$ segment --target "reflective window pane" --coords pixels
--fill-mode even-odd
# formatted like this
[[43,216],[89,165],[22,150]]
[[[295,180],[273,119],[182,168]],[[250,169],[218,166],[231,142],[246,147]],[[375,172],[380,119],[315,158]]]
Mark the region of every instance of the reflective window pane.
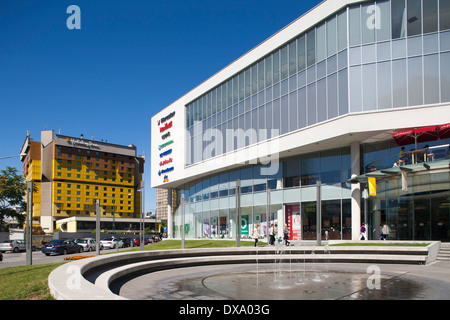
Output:
[[423,90],[422,67],[422,57],[416,57],[414,58],[408,59],[408,87],[409,101],[408,106],[423,105]]
[[326,56],[326,37],[325,24],[321,24],[317,29],[316,34],[316,43],[317,57],[317,61],[322,61]]
[[408,36],[412,36],[416,35],[421,34],[422,21],[421,14],[421,0],[407,0],[407,4],[408,12],[407,16],[408,32]]
[[379,24],[377,30],[376,28],[376,33],[377,41],[382,41],[390,39],[391,31],[390,7],[390,1],[388,0],[386,1],[377,1],[378,10],[377,13],[377,19],[379,19]]
[[[263,60],[258,63],[258,88],[257,90],[259,91],[264,89],[264,84],[265,80],[264,78],[265,74],[264,69],[264,60]],[[254,91],[253,93],[255,93]]]
[[347,69],[342,69],[344,70],[339,71],[338,76],[339,80],[338,84],[339,90],[339,115],[343,115],[348,113],[349,112],[348,99],[348,73]]
[[392,87],[391,84],[391,61],[386,62],[378,63],[377,67],[378,87],[378,109],[392,108],[392,104],[391,97],[392,99],[391,91]]
[[298,119],[297,124],[298,122],[298,128],[302,128],[307,126],[307,112],[306,87],[302,87],[298,92]]
[[338,49],[339,51],[345,49],[347,46],[347,12],[346,10],[338,14]]
[[296,73],[297,71],[297,60],[296,45],[296,41],[292,41],[289,45],[289,75],[292,75]]
[[425,0],[427,1],[423,1],[423,32],[425,33],[436,32],[438,29],[438,0]]
[[298,71],[302,71],[306,66],[306,50],[305,39],[305,35],[302,35],[301,37],[297,39],[297,44],[298,64]]
[[349,12],[349,41],[351,46],[361,44],[361,21],[360,6],[358,5],[356,6],[350,7]]
[[327,93],[326,82],[326,78],[323,79],[318,81],[317,84],[317,121],[320,122],[327,120]]
[[316,60],[315,59],[315,54],[316,56],[315,49],[315,29],[313,29],[307,33],[307,65],[310,66],[314,64]]
[[391,0],[391,12],[392,34],[392,38],[395,39],[399,38],[407,36],[406,35],[406,13],[405,0]]
[[297,129],[298,129],[297,123],[298,117],[298,111],[297,102],[298,104],[297,95],[297,91],[293,91],[289,96],[289,131],[293,131]]
[[372,43],[375,41],[375,31],[379,26],[379,17],[376,15],[379,11],[377,6],[372,3],[366,3],[361,6],[361,20],[362,42],[363,44]]
[[289,73],[288,74],[289,69],[288,62],[288,50],[287,46],[285,46],[281,48],[281,80],[283,80],[287,78]]
[[353,112],[358,112],[362,111],[362,85],[361,72],[361,68],[360,66],[350,67],[350,111]]
[[406,69],[406,62],[405,58],[400,60],[396,60],[392,62],[393,76],[393,107],[403,107],[407,105],[407,92]]
[[441,31],[450,29],[450,0],[440,0],[439,3],[439,13],[440,29]]
[[280,56],[279,51],[276,51],[273,55],[272,66],[273,64],[273,83],[280,81]]
[[432,55],[424,56],[424,103],[426,104],[439,103],[439,56],[436,54]]
[[308,105],[307,109],[308,117],[308,126],[316,123],[316,114],[317,110],[316,103],[316,87],[315,82],[307,87],[307,97]]
[[363,111],[375,110],[377,106],[376,105],[376,64],[369,64],[367,65],[363,65],[362,73],[363,79]]
[[337,77],[337,73],[331,74],[333,75],[328,76],[327,90],[328,94],[327,93],[328,101],[328,119],[330,119],[338,116],[338,94],[337,90],[338,90],[337,84],[338,86]]
[[272,81],[273,76],[272,71],[272,57],[270,54],[265,60],[265,86],[266,88],[272,85],[273,82]]
[[334,55],[337,51],[337,19],[338,18],[334,17],[327,21],[327,56],[329,56]]
[[445,53],[441,54],[441,60],[440,64],[441,68],[441,101],[442,103],[450,101],[450,52]]

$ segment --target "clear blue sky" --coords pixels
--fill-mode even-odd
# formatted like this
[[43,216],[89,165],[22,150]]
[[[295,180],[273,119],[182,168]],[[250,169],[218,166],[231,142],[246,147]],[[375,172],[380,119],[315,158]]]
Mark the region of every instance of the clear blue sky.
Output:
[[[96,140],[107,139],[109,143],[137,145],[139,155],[145,153],[147,157],[144,179],[146,183],[146,211],[156,208],[155,191],[150,189],[150,120],[153,115],[321,2],[320,0],[191,0],[156,1],[145,0],[0,0],[0,158],[19,154],[28,129],[32,138],[40,142],[40,130],[48,129],[64,135],[92,137]],[[81,8],[81,30],[69,30],[65,24],[70,15],[65,12],[72,3]],[[15,167],[22,173],[19,157],[0,160],[0,171],[8,166]]]

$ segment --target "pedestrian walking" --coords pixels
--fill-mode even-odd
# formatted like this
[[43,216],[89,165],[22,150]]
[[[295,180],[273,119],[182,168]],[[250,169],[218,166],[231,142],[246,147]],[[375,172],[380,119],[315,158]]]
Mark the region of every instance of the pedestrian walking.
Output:
[[259,228],[259,224],[255,224],[254,230],[252,232],[253,237],[255,241],[254,246],[256,247],[258,243],[260,235]]
[[366,230],[365,223],[363,222],[360,229],[360,239],[358,240],[366,240],[365,238],[365,234]]
[[272,223],[271,226],[269,230],[269,245],[275,245],[275,233],[274,226]]
[[289,230],[287,224],[284,224],[283,237],[286,246],[290,246],[288,245],[290,244],[288,240],[289,238]]

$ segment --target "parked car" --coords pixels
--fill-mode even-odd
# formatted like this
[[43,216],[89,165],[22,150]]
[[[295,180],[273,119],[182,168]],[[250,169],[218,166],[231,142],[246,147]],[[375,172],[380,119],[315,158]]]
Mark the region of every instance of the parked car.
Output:
[[105,238],[101,240],[101,245],[102,243],[103,248],[107,249],[122,248],[124,245],[122,240],[117,238]]
[[132,240],[134,244],[134,246],[140,246],[140,239],[138,238],[133,238]]
[[[17,253],[21,251],[26,251],[26,242],[23,240],[6,240],[2,243],[0,243],[0,252],[4,253],[7,251]],[[32,251],[36,251],[36,247],[33,243],[32,247]]]
[[82,253],[83,251],[83,247],[72,240],[53,240],[43,245],[41,250],[47,257],[51,254],[61,254],[65,255],[71,253]]
[[[96,250],[96,241],[92,238],[86,238],[82,239],[76,239],[75,242],[76,243],[82,246],[84,251],[92,251]],[[100,244],[100,249],[103,249],[101,243]]]
[[130,247],[131,245],[131,240],[132,242],[131,238],[121,238],[121,240],[123,243],[123,247]]

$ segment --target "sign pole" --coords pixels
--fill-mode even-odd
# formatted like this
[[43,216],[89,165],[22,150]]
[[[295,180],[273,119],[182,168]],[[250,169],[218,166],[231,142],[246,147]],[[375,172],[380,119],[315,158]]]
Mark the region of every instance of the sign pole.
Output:
[[96,255],[100,255],[100,232],[101,234],[100,225],[100,200],[98,199],[95,200],[96,218]]
[[241,229],[241,220],[240,201],[240,180],[237,180],[236,183],[236,229],[236,247],[240,247]]
[[32,265],[32,229],[33,215],[32,211],[33,201],[33,182],[28,180],[27,185],[27,208],[26,231],[26,265]]

